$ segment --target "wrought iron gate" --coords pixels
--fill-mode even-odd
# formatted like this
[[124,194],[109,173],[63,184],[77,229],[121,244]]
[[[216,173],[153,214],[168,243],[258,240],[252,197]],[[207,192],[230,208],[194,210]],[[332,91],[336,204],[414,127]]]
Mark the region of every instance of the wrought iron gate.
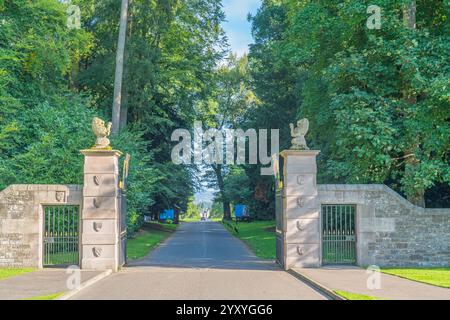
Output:
[[322,205],[322,260],[323,264],[356,264],[356,236],[355,227],[356,205]]
[[79,262],[79,206],[44,206],[44,223],[45,227],[44,232],[44,246],[43,265],[45,266],[64,265],[77,265]]

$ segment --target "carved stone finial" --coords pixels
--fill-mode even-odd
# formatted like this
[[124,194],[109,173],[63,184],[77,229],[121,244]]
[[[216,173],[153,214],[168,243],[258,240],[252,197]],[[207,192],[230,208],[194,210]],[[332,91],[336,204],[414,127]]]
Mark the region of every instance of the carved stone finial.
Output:
[[309,150],[305,139],[305,135],[307,134],[309,127],[309,122],[307,118],[304,118],[298,121],[297,122],[297,127],[296,127],[291,123],[290,122],[291,135],[292,139],[291,142],[292,144],[291,149],[298,150]]
[[93,132],[96,137],[96,141],[95,145],[92,149],[100,149],[104,150],[105,149],[109,150],[111,149],[110,145],[110,141],[107,137],[110,135],[111,131],[112,124],[110,121],[107,126],[105,126],[105,122],[101,119],[96,117],[94,117],[92,123],[92,128]]

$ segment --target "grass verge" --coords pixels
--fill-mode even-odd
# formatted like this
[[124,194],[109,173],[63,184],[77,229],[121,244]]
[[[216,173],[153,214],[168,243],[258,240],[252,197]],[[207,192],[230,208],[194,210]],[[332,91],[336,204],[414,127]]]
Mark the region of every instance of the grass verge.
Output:
[[276,241],[275,228],[276,222],[271,220],[272,221],[254,221],[249,223],[245,222],[236,223],[234,222],[224,222],[225,228],[237,237],[246,243],[255,254],[257,256],[264,259],[276,259]]
[[183,222],[196,222],[201,221],[201,218],[199,217],[183,217],[185,218],[180,218],[180,221]]
[[61,291],[60,293],[56,293],[47,295],[37,296],[28,298],[20,299],[23,300],[54,300],[64,294]]
[[435,268],[383,268],[380,270],[384,273],[397,276],[403,278],[437,286],[446,288],[450,288],[450,267],[444,267],[440,268],[439,267]]
[[335,290],[334,292],[347,300],[389,300],[378,297],[366,295],[354,293],[340,290]]
[[0,269],[0,280],[20,275],[31,272],[35,271],[37,269],[31,268],[3,268],[5,269]]
[[155,222],[146,223],[141,230],[132,238],[127,240],[127,258],[131,260],[139,259],[144,257],[153,249],[160,243],[172,234],[176,229],[178,225],[172,224],[163,224]]

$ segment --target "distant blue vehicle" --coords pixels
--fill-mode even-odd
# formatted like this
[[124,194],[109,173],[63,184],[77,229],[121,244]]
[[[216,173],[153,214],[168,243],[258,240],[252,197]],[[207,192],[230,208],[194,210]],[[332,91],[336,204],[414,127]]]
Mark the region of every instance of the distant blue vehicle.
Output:
[[159,216],[159,220],[174,220],[175,215],[174,213],[174,209],[165,209]]
[[234,206],[234,211],[236,221],[245,221],[250,222],[250,217],[249,213],[248,206],[240,204],[238,204]]

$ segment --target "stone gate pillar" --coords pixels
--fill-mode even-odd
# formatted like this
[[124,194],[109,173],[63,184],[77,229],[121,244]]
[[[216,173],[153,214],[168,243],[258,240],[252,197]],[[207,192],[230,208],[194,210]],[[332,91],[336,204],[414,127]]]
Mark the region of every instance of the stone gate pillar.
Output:
[[283,158],[283,176],[281,190],[278,191],[277,207],[277,249],[278,261],[286,270],[296,267],[319,267],[321,254],[320,237],[320,210],[317,198],[318,196],[316,178],[317,171],[316,158],[320,151],[312,150],[286,150],[280,153]]
[[85,269],[102,270],[111,269],[116,272],[119,268],[121,263],[120,254],[120,223],[121,191],[119,187],[119,159],[121,152],[117,150],[103,150],[90,149],[80,151],[85,156],[84,171],[83,205],[81,217],[82,222],[81,233],[81,268]]

